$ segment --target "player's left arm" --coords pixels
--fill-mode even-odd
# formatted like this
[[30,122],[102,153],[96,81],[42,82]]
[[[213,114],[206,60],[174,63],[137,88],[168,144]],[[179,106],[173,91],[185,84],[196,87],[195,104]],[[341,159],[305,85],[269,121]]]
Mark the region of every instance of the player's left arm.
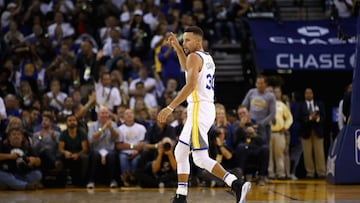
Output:
[[199,72],[201,71],[202,64],[203,62],[199,55],[195,53],[191,53],[187,58],[186,62],[187,72],[187,78],[186,83],[178,94],[174,99],[169,105],[170,107],[175,108],[185,100],[192,92],[196,87],[197,81],[199,76]]

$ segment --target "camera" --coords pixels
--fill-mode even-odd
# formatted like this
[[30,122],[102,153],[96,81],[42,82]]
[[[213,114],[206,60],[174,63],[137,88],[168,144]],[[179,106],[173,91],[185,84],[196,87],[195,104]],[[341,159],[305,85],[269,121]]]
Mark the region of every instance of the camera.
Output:
[[16,161],[16,166],[18,169],[22,171],[27,169],[27,162],[25,157],[23,156],[21,156],[17,158]]
[[171,148],[171,143],[169,142],[165,142],[164,144],[163,142],[163,147],[164,151],[169,151]]
[[14,148],[16,149],[12,149],[10,153],[15,154],[19,155],[18,156],[18,158],[16,160],[16,166],[18,170],[23,171],[27,169],[27,160],[25,154],[23,150],[18,148]]

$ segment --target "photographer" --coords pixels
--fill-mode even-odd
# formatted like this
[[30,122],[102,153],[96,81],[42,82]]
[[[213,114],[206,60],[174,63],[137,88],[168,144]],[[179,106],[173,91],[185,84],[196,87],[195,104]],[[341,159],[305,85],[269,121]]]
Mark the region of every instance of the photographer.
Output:
[[255,169],[258,174],[257,184],[261,186],[265,185],[265,177],[267,173],[268,164],[269,160],[269,148],[264,138],[259,136],[257,132],[257,125],[255,125],[251,118],[247,107],[241,105],[238,109],[239,120],[240,120],[238,129],[235,132],[234,140],[233,142],[236,147],[235,151],[237,163],[239,167],[243,170],[245,175],[249,173],[249,169],[255,168]]
[[155,144],[155,150],[150,150],[155,153],[143,153],[141,161],[139,164],[137,172],[137,177],[139,181],[140,186],[145,188],[162,187],[173,187],[177,186],[177,182],[176,172],[177,166],[176,161],[174,155],[174,148],[175,142],[169,137],[165,137],[157,144]]
[[38,168],[41,164],[40,158],[34,156],[32,151],[30,147],[26,144],[25,139],[22,128],[11,128],[8,132],[8,136],[0,145],[0,189],[12,189],[17,190],[32,189],[36,189],[39,185],[42,178],[42,174]]
[[[234,174],[240,179],[243,177],[242,169],[237,166],[236,160],[233,152],[230,147],[227,146],[225,141],[227,128],[223,126],[221,127],[214,126],[208,131],[209,139],[209,156],[214,159],[226,169],[230,171]],[[201,179],[204,180],[206,185],[212,187],[224,187],[225,185],[222,179],[220,179],[213,175],[205,169],[201,169],[200,176]]]

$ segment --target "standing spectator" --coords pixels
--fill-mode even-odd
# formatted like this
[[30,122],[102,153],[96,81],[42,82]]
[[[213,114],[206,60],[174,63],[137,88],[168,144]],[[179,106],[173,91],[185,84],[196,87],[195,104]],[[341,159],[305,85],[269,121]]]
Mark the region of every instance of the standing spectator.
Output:
[[87,188],[91,189],[95,187],[95,176],[100,170],[99,166],[100,164],[105,166],[107,170],[108,179],[110,183],[110,187],[113,188],[117,187],[117,183],[115,179],[115,172],[117,156],[117,153],[115,149],[115,143],[119,142],[119,138],[120,133],[115,122],[111,121],[110,112],[108,108],[104,106],[101,106],[97,114],[98,116],[98,120],[94,121],[89,124],[88,133],[88,137],[90,148],[89,174]]
[[288,149],[287,145],[288,145],[286,137],[286,133],[292,124],[293,118],[290,110],[286,104],[282,100],[282,91],[280,87],[274,87],[273,92],[275,96],[276,100],[276,114],[271,126],[271,134],[269,147],[270,153],[268,171],[268,176],[273,179],[275,178],[282,179],[286,179],[285,157],[286,149]]
[[121,171],[121,178],[125,186],[129,186],[130,184],[134,184],[135,178],[134,174],[138,163],[140,158],[140,153],[143,149],[146,131],[146,129],[142,124],[136,123],[133,111],[131,109],[127,109],[124,113],[124,123],[118,128],[120,132],[120,139],[115,148],[120,151],[119,155]]
[[312,88],[306,88],[304,92],[305,101],[301,104],[299,112],[300,130],[301,141],[303,150],[304,159],[304,163],[306,171],[306,178],[314,178],[316,173],[318,178],[325,178],[326,174],[325,160],[324,149],[324,133],[325,111],[324,105],[322,101],[318,100],[314,100],[314,94]]
[[148,59],[149,55],[149,51],[151,38],[151,31],[150,26],[143,21],[143,11],[139,9],[136,9],[133,14],[134,14],[134,18],[133,20],[130,28],[132,44],[130,53],[132,57],[136,56],[142,58],[140,59],[144,60]]
[[256,77],[256,88],[253,88],[248,91],[243,101],[242,100],[242,105],[246,106],[249,111],[251,118],[256,122],[257,128],[257,135],[261,137],[268,143],[270,138],[271,130],[270,126],[271,122],[275,116],[276,110],[276,102],[274,94],[266,91],[267,86],[267,82],[265,76],[261,75]]
[[74,114],[66,116],[66,123],[67,129],[61,132],[58,144],[58,150],[61,155],[61,159],[64,164],[64,170],[68,169],[72,182],[75,185],[81,186],[85,184],[85,179],[87,174],[88,164],[88,153],[89,149],[87,137],[87,133],[78,127],[77,120]]
[[184,82],[184,78],[183,77],[184,73],[182,72],[178,58],[175,51],[172,48],[170,44],[165,43],[161,46],[160,50],[160,54],[159,52],[157,56],[161,64],[161,74],[163,82],[166,84],[168,80],[172,78],[176,80],[179,85],[179,86],[183,86]]
[[80,92],[82,97],[86,97],[93,89],[94,91],[94,82],[98,80],[99,76],[99,74],[97,62],[96,57],[96,53],[93,52],[93,47],[94,47],[90,39],[86,39],[84,40],[83,40],[80,47],[81,51],[78,56],[77,56],[75,61],[75,65],[73,68],[73,72],[74,82],[79,82],[81,86],[80,87]]
[[5,140],[1,142],[0,147],[0,189],[12,189],[16,190],[35,189],[38,187],[42,178],[42,174],[38,168],[41,164],[40,158],[35,156],[32,150],[28,144],[26,144],[22,129],[20,128],[13,128],[8,131],[8,136]]

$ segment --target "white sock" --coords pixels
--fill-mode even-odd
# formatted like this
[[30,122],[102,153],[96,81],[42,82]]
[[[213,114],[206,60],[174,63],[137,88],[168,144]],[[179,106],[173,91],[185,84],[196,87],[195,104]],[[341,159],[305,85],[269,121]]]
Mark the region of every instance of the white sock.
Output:
[[228,172],[227,171],[223,178],[224,182],[230,187],[232,186],[232,182],[235,180],[237,180],[237,177],[234,175]]
[[178,194],[182,195],[187,196],[188,192],[188,183],[183,182],[179,182],[178,185],[178,187],[176,191],[176,194]]

